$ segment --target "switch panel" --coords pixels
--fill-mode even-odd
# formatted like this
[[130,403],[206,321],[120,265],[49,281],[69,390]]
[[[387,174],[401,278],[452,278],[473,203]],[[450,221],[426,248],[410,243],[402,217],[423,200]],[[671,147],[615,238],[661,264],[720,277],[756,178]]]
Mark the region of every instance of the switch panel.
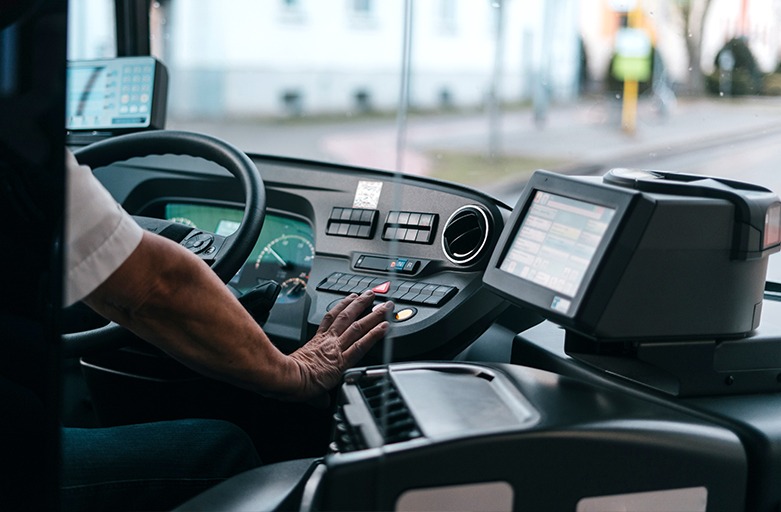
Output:
[[438,220],[438,214],[402,211],[390,211],[383,226],[382,237],[383,240],[428,244],[432,243],[436,231],[436,227]]
[[327,235],[369,239],[373,238],[379,212],[376,210],[333,207],[329,218],[326,230]]

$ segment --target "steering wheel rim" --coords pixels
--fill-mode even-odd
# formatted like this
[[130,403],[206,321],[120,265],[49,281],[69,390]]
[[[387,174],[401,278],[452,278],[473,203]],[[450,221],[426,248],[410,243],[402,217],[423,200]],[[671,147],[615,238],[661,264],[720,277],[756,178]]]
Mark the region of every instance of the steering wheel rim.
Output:
[[[254,163],[245,153],[226,142],[211,136],[189,132],[160,130],[121,135],[89,145],[74,152],[79,162],[94,169],[138,157],[168,154],[199,157],[217,164],[224,168],[241,182],[245,203],[242,221],[237,230],[226,238],[222,245],[213,256],[212,270],[226,283],[234,276],[249,256],[257,240],[264,222],[266,199],[263,181]],[[116,332],[120,327],[112,323],[101,328],[82,332],[63,335],[63,351],[66,358],[94,350],[117,347],[133,340]]]
[[95,169],[137,157],[172,154],[199,157],[222,166],[240,181],[245,197],[245,204],[242,221],[238,229],[228,237],[216,256],[212,269],[226,283],[232,278],[246,260],[255,244],[262,227],[265,215],[265,188],[261,177],[252,161],[247,155],[230,144],[212,136],[182,131],[167,131],[161,130],[135,133],[115,137],[98,142],[82,148],[75,152],[78,161]]

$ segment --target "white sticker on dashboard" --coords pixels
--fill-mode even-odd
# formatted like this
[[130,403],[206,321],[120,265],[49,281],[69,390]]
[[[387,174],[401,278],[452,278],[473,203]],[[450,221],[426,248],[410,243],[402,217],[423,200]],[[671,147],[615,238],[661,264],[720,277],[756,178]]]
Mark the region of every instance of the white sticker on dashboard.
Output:
[[382,189],[382,182],[374,181],[359,181],[357,187],[353,204],[353,208],[368,209],[377,209]]

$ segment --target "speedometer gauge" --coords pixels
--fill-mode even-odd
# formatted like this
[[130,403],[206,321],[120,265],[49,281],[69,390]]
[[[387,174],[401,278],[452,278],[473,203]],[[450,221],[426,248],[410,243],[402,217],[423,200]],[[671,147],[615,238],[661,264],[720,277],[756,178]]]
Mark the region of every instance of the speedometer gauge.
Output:
[[[274,280],[282,286],[276,303],[294,303],[306,294],[306,287],[315,254],[314,239],[311,225],[302,218],[296,218],[291,215],[282,215],[275,213],[267,213],[262,231],[246,262],[229,283],[240,294],[246,293],[269,280]],[[240,222],[241,217],[230,216],[226,208],[207,207],[199,206],[203,208],[209,208],[207,217],[211,220],[207,224],[215,227],[217,233],[231,221]],[[201,225],[198,219],[193,217],[191,210],[171,212],[177,216],[185,216],[194,220]]]
[[306,280],[300,277],[294,277],[286,280],[281,283],[279,296],[278,297],[278,302],[293,302],[299,299],[305,294],[307,282]]
[[255,262],[255,269],[266,278],[275,280],[281,284],[282,288],[277,302],[282,303],[296,301],[304,294],[309,275],[314,254],[314,247],[308,239],[299,235],[287,234],[278,237],[269,242],[260,252]]

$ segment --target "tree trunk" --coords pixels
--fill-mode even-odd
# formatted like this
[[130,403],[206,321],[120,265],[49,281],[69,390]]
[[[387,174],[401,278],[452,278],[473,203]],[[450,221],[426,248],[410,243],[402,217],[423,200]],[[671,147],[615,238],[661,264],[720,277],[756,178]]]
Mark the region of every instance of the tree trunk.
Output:
[[700,62],[701,58],[701,49],[703,34],[703,24],[710,4],[710,0],[691,0],[681,4],[682,13],[684,20],[684,36],[686,43],[689,60],[689,73],[686,87],[688,93],[697,95],[703,93],[705,89],[705,80]]

